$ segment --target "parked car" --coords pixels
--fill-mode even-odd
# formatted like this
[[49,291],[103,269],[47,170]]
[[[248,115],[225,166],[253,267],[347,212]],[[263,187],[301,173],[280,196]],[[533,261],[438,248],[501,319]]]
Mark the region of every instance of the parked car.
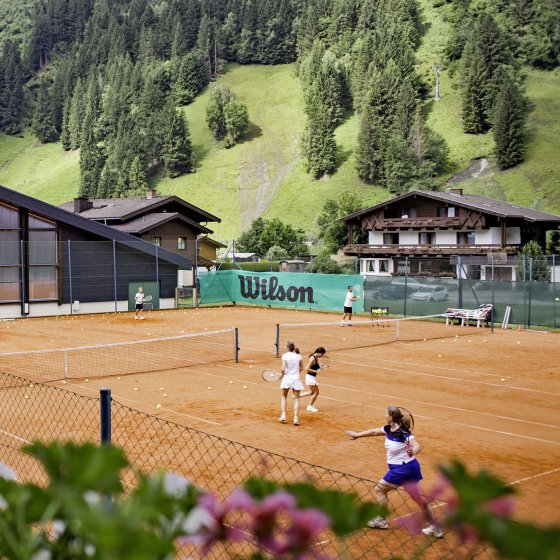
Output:
[[411,296],[413,300],[422,301],[446,301],[449,297],[449,293],[448,289],[444,286],[438,285],[424,285],[414,292]]
[[414,278],[410,277],[406,278],[405,276],[397,276],[392,279],[391,284],[394,285],[404,285],[406,280],[406,285],[414,290],[424,285],[419,282]]
[[416,288],[407,286],[405,291],[405,284],[389,284],[382,286],[372,292],[372,297],[380,299],[404,299],[406,294],[406,297],[410,297],[414,292]]

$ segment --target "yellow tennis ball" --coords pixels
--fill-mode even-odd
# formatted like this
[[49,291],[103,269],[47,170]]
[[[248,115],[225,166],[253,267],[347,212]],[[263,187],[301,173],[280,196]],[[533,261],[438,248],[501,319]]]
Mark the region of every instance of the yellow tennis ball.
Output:
[[245,385],[244,384],[243,389],[247,389],[247,386]]
[[116,378],[119,380],[122,378],[119,376]]
[[24,398],[27,399],[30,397],[27,395],[25,395]]
[[161,404],[157,404],[156,408],[159,408],[157,409],[161,408]]
[[65,380],[63,380],[62,383],[65,384],[68,382]]
[[341,339],[344,341],[346,341],[346,338]]
[[520,341],[517,341],[517,344],[520,344]]
[[233,384],[233,381],[231,380],[228,382],[231,384]]
[[86,377],[85,382],[89,382],[89,379],[87,378]]
[[446,341],[444,340],[440,341],[443,343]]
[[165,393],[163,393],[163,397],[167,397],[167,394]]
[[207,389],[210,390],[211,390],[211,386],[208,386]]
[[442,358],[442,355],[440,354],[439,353],[438,358]]
[[254,366],[250,365],[249,364],[249,368],[252,368]]
[[506,378],[501,378],[502,383],[503,382],[506,381]]
[[165,389],[162,387],[160,387],[160,391],[163,391]]
[[138,387],[136,387],[135,386],[134,391],[138,391]]

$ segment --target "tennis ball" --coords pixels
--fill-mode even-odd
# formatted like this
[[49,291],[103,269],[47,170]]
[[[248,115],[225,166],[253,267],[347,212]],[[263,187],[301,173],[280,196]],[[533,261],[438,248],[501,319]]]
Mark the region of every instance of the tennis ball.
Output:
[[86,377],[85,382],[89,382],[89,379],[87,378]]
[[210,390],[211,390],[211,386],[208,386],[207,389]]
[[162,387],[160,387],[160,391],[163,391],[165,389]]
[[556,296],[555,301],[560,301],[560,299],[558,296],[557,298]]
[[119,376],[116,378],[119,380],[122,378]]
[[426,341],[428,339],[425,338],[422,340]]
[[247,389],[247,386],[245,385],[244,384],[243,389]]
[[30,388],[33,388],[33,384],[31,382],[29,385]]
[[507,380],[505,378],[501,378],[502,383],[503,382]]
[[167,394],[165,393],[163,393],[163,397],[167,397]]
[[25,395],[24,398],[27,399],[30,397],[27,395]]
[[517,341],[517,344],[520,344],[520,341]]
[[444,340],[440,341],[443,343],[446,341]]
[[346,338],[341,339],[344,341],[346,341]]
[[468,340],[469,343],[473,342],[471,341],[473,340]]
[[249,364],[249,368],[252,368],[254,366],[250,365]]
[[63,380],[62,383],[65,384],[68,382],[65,380]]
[[161,404],[157,404],[156,408],[159,408],[157,409],[161,408]]
[[442,355],[440,354],[439,353],[438,358],[442,358]]
[[135,386],[134,391],[138,391],[138,387],[136,387]]
[[231,380],[228,382],[231,384],[233,384],[233,381]]

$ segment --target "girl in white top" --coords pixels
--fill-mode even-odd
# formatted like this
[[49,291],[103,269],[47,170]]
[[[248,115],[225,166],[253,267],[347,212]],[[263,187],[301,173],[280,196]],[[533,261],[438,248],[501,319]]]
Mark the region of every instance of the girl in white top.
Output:
[[303,369],[302,358],[294,343],[289,340],[286,344],[287,352],[282,355],[282,364],[281,387],[282,394],[281,399],[281,414],[279,421],[283,423],[286,421],[286,415],[287,397],[290,389],[292,389],[294,398],[294,417],[293,422],[296,427],[299,423],[298,417],[299,409],[299,403],[300,391],[304,389],[303,385],[300,378],[300,374]]
[[[373,436],[385,436],[385,445],[387,456],[388,471],[375,487],[376,501],[387,509],[388,503],[388,493],[405,484],[405,489],[411,485],[417,485],[423,477],[416,456],[420,451],[420,445],[410,430],[410,426],[398,407],[392,406],[387,408],[386,423],[383,427],[375,428],[361,432],[347,431],[347,435],[354,439]],[[429,525],[421,530],[425,534],[439,538],[443,537],[443,532],[435,523],[431,505],[421,496],[420,492],[412,492],[411,496],[419,505]],[[383,517],[377,517],[366,523],[370,528],[388,529],[388,521]]]

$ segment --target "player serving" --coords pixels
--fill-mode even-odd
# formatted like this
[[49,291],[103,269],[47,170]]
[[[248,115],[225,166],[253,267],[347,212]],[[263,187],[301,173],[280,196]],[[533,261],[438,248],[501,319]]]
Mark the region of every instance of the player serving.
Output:
[[[412,433],[413,422],[412,415],[407,418],[399,407],[391,406],[387,408],[386,419],[386,425],[361,432],[347,431],[347,435],[354,439],[373,436],[385,436],[385,445],[387,452],[388,471],[375,487],[376,501],[383,507],[388,507],[388,492],[406,484],[409,489],[411,485],[417,485],[423,477],[421,472],[420,465],[415,456],[420,452],[420,445]],[[425,534],[439,538],[443,537],[443,532],[435,523],[432,509],[429,503],[421,495],[419,491],[409,492],[412,498],[420,507],[429,525],[421,530]],[[366,523],[370,528],[387,529],[389,525],[387,520],[383,517],[377,517]]]

